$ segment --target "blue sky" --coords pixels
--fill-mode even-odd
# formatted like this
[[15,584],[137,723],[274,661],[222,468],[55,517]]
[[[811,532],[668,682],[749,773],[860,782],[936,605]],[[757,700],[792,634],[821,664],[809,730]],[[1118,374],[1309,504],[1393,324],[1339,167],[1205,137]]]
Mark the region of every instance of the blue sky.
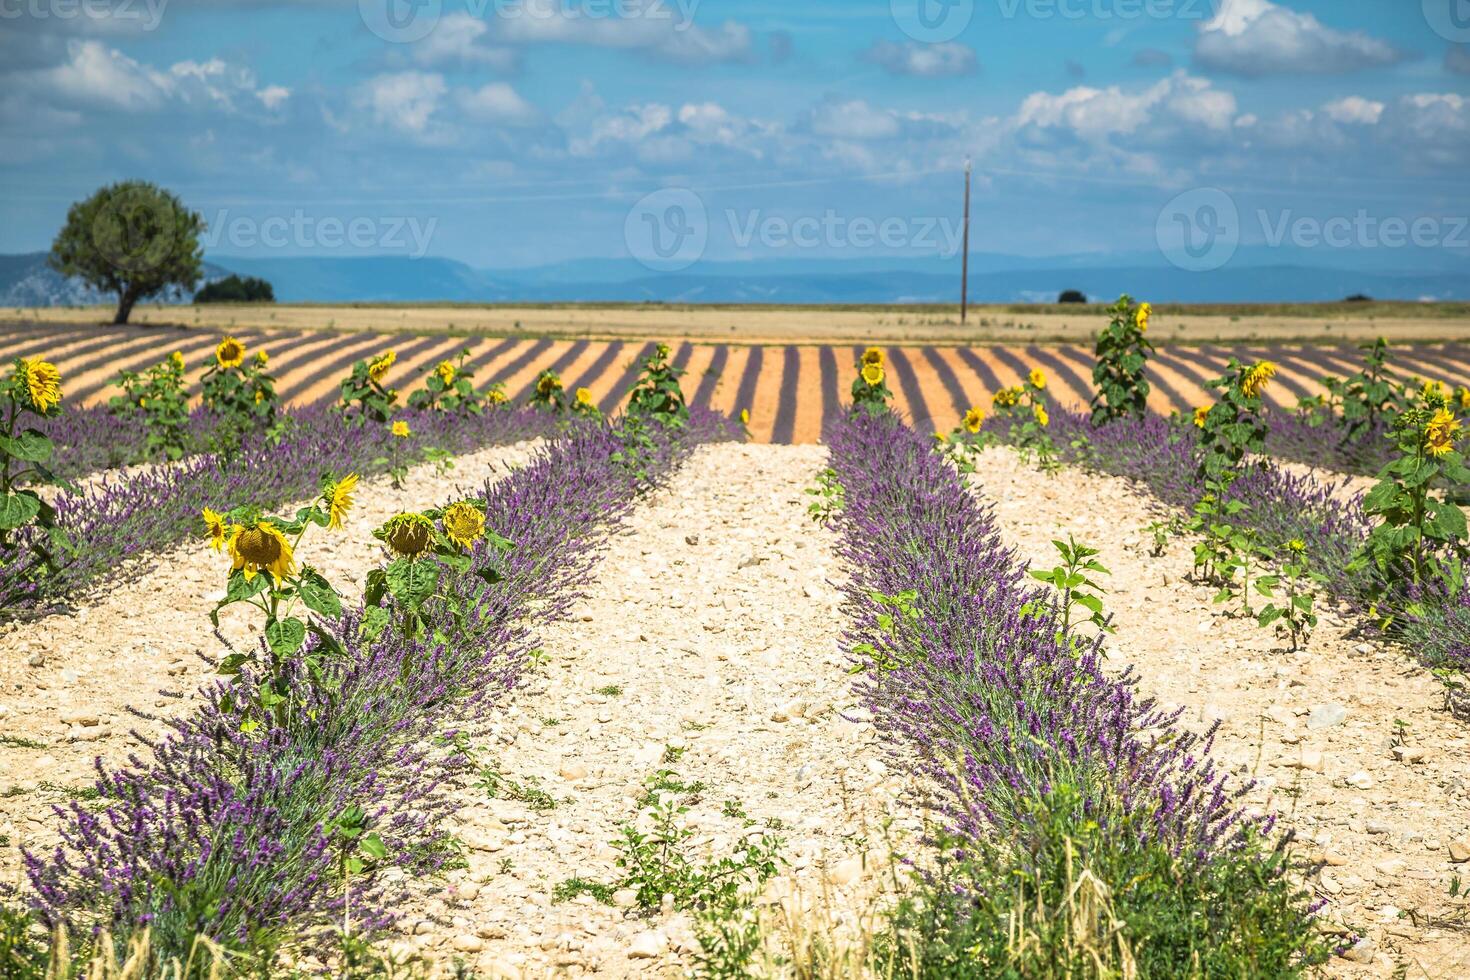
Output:
[[1242,245],[1286,239],[1315,248],[1310,223],[1351,221],[1350,247],[1382,247],[1383,230],[1419,222],[1423,241],[1451,258],[1470,256],[1470,237],[1455,230],[1470,208],[1470,0],[711,0],[0,0],[0,252],[45,249],[71,202],[110,180],[140,176],[169,186],[210,221],[213,255],[432,254],[493,268],[644,254],[673,200],[701,226],[701,258],[716,260],[952,256],[964,159],[975,161],[973,250],[1027,255],[1167,253],[1171,228],[1232,207]]

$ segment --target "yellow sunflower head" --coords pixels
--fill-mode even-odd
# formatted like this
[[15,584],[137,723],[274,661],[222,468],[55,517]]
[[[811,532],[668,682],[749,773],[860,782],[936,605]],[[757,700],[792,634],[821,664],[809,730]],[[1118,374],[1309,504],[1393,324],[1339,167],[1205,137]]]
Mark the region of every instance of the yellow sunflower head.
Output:
[[947,434],[937,429],[932,434],[935,441],[942,444],[947,443],[948,439]]
[[882,384],[885,379],[885,371],[881,363],[873,362],[865,363],[861,371],[861,378],[871,387],[876,387]]
[[1147,332],[1148,327],[1152,312],[1152,305],[1146,302],[1139,305],[1135,315],[1136,322],[1141,332]]
[[1449,398],[1448,388],[1441,381],[1429,381],[1425,382],[1421,390],[1421,396],[1427,401],[1434,401],[1447,402]]
[[1470,411],[1470,388],[1461,387],[1456,390],[1455,399],[1462,410]]
[[1241,384],[1241,391],[1246,397],[1253,398],[1259,396],[1266,385],[1276,374],[1278,370],[1277,365],[1269,361],[1262,361],[1247,370]]
[[885,356],[882,350],[877,347],[868,347],[864,352],[861,358],[861,362],[863,366],[875,365],[881,368],[885,365]]
[[32,410],[41,415],[47,415],[58,406],[62,397],[60,373],[54,364],[40,359],[21,359],[21,368],[24,378],[24,392]]
[[992,400],[994,406],[1002,408],[1008,408],[1013,407],[1019,403],[1022,392],[1019,389],[1007,387],[1002,389],[995,393]]
[[985,417],[985,412],[980,407],[972,407],[966,414],[963,421],[964,428],[970,433],[975,434],[979,432],[983,424]]
[[538,394],[544,396],[550,396],[561,389],[561,384],[559,376],[553,371],[547,371],[538,379],[536,389]]
[[1198,406],[1194,411],[1193,421],[1195,426],[1201,429],[1205,428],[1212,406]]
[[1028,380],[1031,386],[1039,390],[1044,390],[1046,387],[1047,379],[1045,373],[1039,369],[1033,369],[1029,374]]
[[1037,405],[1034,410],[1035,419],[1040,426],[1044,428],[1049,426],[1049,415],[1045,407],[1041,405]]
[[370,362],[368,369],[369,376],[375,383],[381,383],[386,374],[396,361],[396,351],[391,349]]
[[392,551],[401,557],[416,559],[428,552],[432,548],[435,527],[430,519],[418,513],[403,513],[392,518],[383,526],[382,537]]
[[235,338],[226,335],[217,346],[215,353],[217,363],[220,368],[236,368],[242,364],[245,354],[245,346]]
[[410,437],[412,433],[408,422],[403,420],[395,420],[391,426],[391,432],[392,436],[402,439],[406,439]]
[[169,356],[170,363],[174,369],[182,371],[185,366],[185,359],[181,352],[175,351]]
[[498,387],[489,389],[486,393],[485,398],[492,404],[501,404],[507,401],[507,397],[504,391]]
[[575,397],[578,404],[583,406],[590,407],[593,405],[593,400],[589,389],[585,387],[579,387],[576,391]]
[[1460,421],[1446,409],[1440,408],[1434,415],[1426,426],[1425,435],[1425,447],[1427,452],[1436,458],[1444,456],[1454,448],[1457,435],[1462,427]]
[[283,534],[270,521],[260,521],[249,527],[234,526],[229,542],[230,551],[233,562],[232,571],[241,570],[248,582],[261,572],[269,573],[278,586],[296,570],[291,544]]
[[443,360],[436,366],[436,373],[445,386],[452,384],[456,376],[456,368],[449,360]]
[[479,508],[469,501],[463,501],[450,505],[443,513],[443,523],[446,536],[456,544],[463,548],[468,549],[483,536],[485,527],[484,515]]
[[359,482],[358,474],[350,474],[326,489],[323,495],[323,502],[326,504],[329,516],[329,529],[336,530],[342,528],[345,520],[353,505],[353,494]]
[[751,417],[748,409],[741,409],[740,415],[740,419],[743,425],[749,426]]
[[216,551],[222,551],[233,529],[224,516],[208,508],[202,509],[202,515],[212,548]]
[[256,365],[262,368],[268,366],[270,358],[268,352],[264,350],[256,352],[255,359]]

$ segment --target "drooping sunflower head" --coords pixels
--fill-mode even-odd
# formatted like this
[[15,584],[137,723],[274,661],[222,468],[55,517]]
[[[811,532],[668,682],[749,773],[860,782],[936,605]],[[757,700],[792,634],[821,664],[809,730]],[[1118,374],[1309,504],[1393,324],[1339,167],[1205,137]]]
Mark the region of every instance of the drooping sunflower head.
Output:
[[368,372],[371,379],[377,383],[381,383],[383,379],[396,361],[396,351],[390,349],[369,363]]
[[343,528],[345,519],[354,504],[353,495],[359,481],[358,475],[351,474],[324,489],[323,501],[327,508],[329,519],[329,529],[336,530]]
[[1036,405],[1034,411],[1035,419],[1038,424],[1044,428],[1049,426],[1049,415],[1045,407],[1041,405]]
[[395,438],[406,439],[410,437],[412,433],[408,422],[403,420],[394,420],[391,426],[391,433]]
[[661,362],[665,361],[669,358],[671,351],[670,347],[664,343],[659,343],[656,348],[655,353],[656,359]]
[[877,347],[868,347],[864,352],[861,358],[862,366],[875,365],[881,368],[885,365],[885,356],[882,350]]
[[1278,371],[1277,365],[1269,361],[1261,361],[1246,371],[1241,383],[1241,392],[1248,398],[1256,398]]
[[493,387],[486,392],[485,397],[492,404],[504,404],[507,400],[507,396],[501,388]]
[[1195,426],[1201,429],[1205,428],[1208,418],[1213,406],[1198,406],[1194,411],[1193,421]]
[[234,570],[242,570],[247,581],[252,580],[257,573],[268,572],[278,585],[295,571],[294,557],[290,543],[281,531],[268,521],[261,521],[247,527],[237,526],[233,528],[229,543]]
[[1147,332],[1148,327],[1152,312],[1152,305],[1146,302],[1139,305],[1135,315],[1135,320],[1141,332]]
[[964,428],[970,433],[975,434],[979,432],[983,424],[985,417],[985,412],[980,407],[972,407],[966,414],[963,421]]
[[391,518],[383,527],[381,533],[382,538],[396,555],[412,559],[419,558],[431,549],[435,530],[433,522],[422,514],[414,513],[404,513]]
[[203,508],[202,515],[212,548],[216,551],[222,551],[233,529],[225,516],[216,512],[209,508]]
[[1022,392],[1018,389],[1009,387],[1002,389],[995,393],[992,400],[995,406],[1001,408],[1008,408],[1016,406],[1019,403]]
[[544,397],[548,397],[561,389],[561,381],[556,372],[548,370],[541,375],[537,382],[536,389],[538,394]]
[[262,368],[268,366],[270,358],[268,352],[264,350],[256,352],[255,359],[255,363]]
[[1043,391],[1046,387],[1047,379],[1045,373],[1039,369],[1032,369],[1029,374],[1028,379],[1032,387]]
[[463,548],[468,549],[483,536],[485,527],[484,513],[471,501],[462,501],[451,505],[443,513],[443,523],[446,536],[453,542]]
[[872,362],[865,363],[861,371],[861,378],[871,387],[876,387],[883,384],[886,376],[885,371],[881,363]]
[[32,410],[41,415],[47,415],[57,407],[62,397],[60,373],[54,364],[40,359],[21,359],[20,371],[23,375],[23,391]]
[[215,353],[218,366],[226,369],[239,367],[243,362],[246,350],[244,345],[234,337],[226,336],[217,346]]
[[579,387],[576,391],[575,395],[576,401],[579,405],[587,407],[592,407],[593,401],[591,393],[589,389],[585,387]]
[[456,376],[456,369],[453,363],[447,360],[441,360],[436,368],[436,373],[445,386],[452,384]]
[[1426,381],[1421,390],[1421,397],[1426,401],[1432,402],[1447,403],[1449,399],[1449,391],[1442,381]]
[[1425,449],[1432,457],[1441,457],[1454,449],[1457,436],[1462,427],[1460,421],[1446,409],[1439,408],[1428,423],[1425,430]]

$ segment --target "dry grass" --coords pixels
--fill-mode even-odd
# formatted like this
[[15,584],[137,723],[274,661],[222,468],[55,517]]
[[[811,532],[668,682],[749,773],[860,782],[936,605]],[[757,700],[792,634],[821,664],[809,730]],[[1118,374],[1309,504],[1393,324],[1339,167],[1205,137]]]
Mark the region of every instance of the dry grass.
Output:
[[[932,343],[954,344],[1088,342],[1106,319],[1099,306],[1003,305],[973,307],[967,325],[960,326],[957,307],[789,306],[701,306],[650,304],[479,305],[473,304],[276,304],[137,308],[132,319],[139,324],[196,326],[223,330],[245,328],[434,333],[496,337],[529,336],[580,339],[653,340],[687,339],[742,344]],[[1340,343],[1365,341],[1383,336],[1396,343],[1470,340],[1470,303],[1368,303],[1158,306],[1153,322],[1155,339],[1171,343],[1266,342]],[[12,318],[45,322],[107,322],[112,310],[95,308],[11,309]]]

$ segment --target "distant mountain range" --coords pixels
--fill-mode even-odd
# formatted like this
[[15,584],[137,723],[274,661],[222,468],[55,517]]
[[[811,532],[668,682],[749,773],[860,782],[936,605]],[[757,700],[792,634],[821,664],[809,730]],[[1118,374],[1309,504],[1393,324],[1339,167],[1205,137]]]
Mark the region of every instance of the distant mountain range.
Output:
[[[654,273],[630,259],[588,259],[523,269],[484,270],[444,258],[302,256],[263,258],[212,255],[206,265],[206,282],[234,273],[268,279],[280,302],[645,302],[813,304],[897,304],[958,302],[960,271],[959,258],[765,259],[741,262],[702,262],[681,273]],[[1171,266],[1157,253],[1036,258],[980,253],[971,254],[970,298],[973,303],[1053,302],[1062,290],[1074,289],[1108,301],[1124,291],[1159,302],[1311,302],[1339,300],[1356,293],[1389,300],[1470,300],[1470,257],[1449,249],[1307,250],[1242,248],[1226,268],[1195,274]],[[79,282],[59,276],[47,266],[45,253],[0,256],[0,307],[84,305],[112,301]],[[186,295],[176,294],[169,301],[187,301]]]

